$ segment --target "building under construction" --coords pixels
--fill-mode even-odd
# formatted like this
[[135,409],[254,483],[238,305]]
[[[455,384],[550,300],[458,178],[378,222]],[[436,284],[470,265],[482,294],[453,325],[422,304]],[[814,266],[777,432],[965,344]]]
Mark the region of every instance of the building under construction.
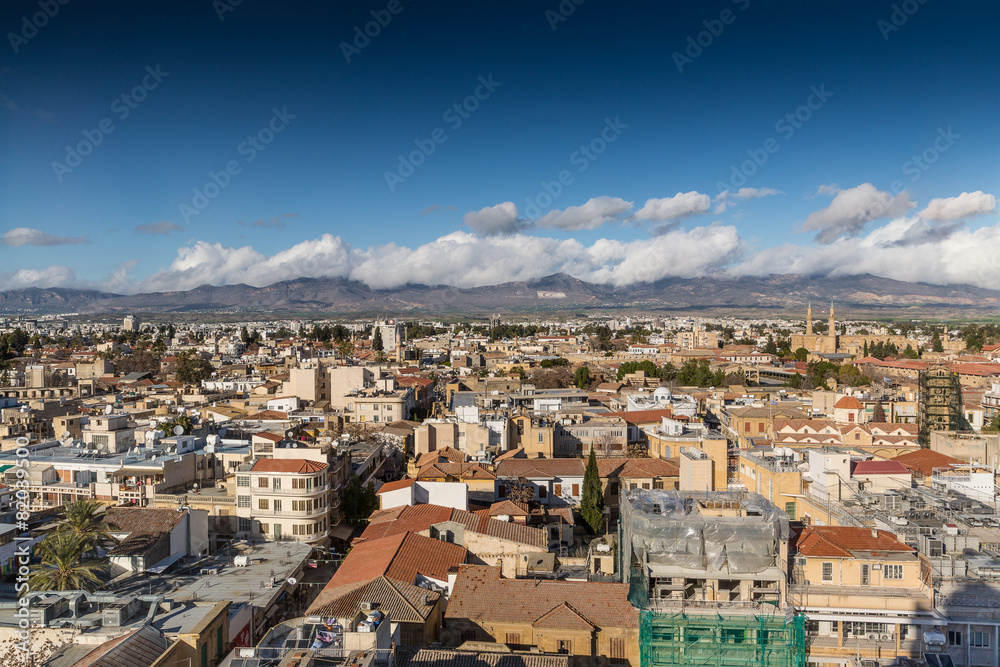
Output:
[[924,447],[929,447],[931,431],[968,430],[968,424],[963,420],[961,388],[958,374],[943,366],[933,366],[919,373],[918,418],[919,443]]
[[793,614],[786,598],[789,526],[787,516],[759,494],[744,492],[695,492],[634,489],[622,495],[618,546],[623,579],[630,584],[630,600],[640,611],[640,648],[643,667],[711,665],[715,667],[745,666],[802,667],[805,663],[804,617]]

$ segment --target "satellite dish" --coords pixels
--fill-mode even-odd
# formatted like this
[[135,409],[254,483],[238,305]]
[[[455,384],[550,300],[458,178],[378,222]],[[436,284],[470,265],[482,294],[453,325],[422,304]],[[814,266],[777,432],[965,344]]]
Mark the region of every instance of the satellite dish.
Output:
[[292,438],[296,435],[295,434],[294,430],[287,430],[285,436],[288,438]]
[[108,415],[112,414],[113,410],[113,405],[108,404],[110,405],[107,405],[104,411],[106,415]]
[[68,431],[64,431],[62,434],[61,439],[64,440],[70,439],[72,438],[72,434]]
[[294,586],[298,583],[296,578],[292,577],[287,578],[287,582],[290,586]]
[[174,427],[173,431],[174,435],[179,436],[183,434],[184,430],[183,426],[182,426],[178,424]]

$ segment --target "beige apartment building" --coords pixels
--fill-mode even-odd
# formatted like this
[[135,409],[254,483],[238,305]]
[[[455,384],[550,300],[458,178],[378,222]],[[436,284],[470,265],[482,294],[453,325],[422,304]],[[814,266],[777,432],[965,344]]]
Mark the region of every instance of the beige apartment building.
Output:
[[328,464],[304,459],[259,459],[236,475],[238,534],[261,536],[274,540],[287,539],[310,543],[323,542],[330,532],[328,499],[329,483],[327,478]]

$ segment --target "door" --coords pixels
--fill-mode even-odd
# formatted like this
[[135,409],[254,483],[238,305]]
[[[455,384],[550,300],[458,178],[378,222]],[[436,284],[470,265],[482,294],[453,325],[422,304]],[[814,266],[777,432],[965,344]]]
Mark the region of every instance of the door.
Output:
[[554,484],[554,494],[557,498],[562,496],[562,485],[557,483],[558,484]]
[[866,586],[870,585],[870,564],[861,564],[861,585]]

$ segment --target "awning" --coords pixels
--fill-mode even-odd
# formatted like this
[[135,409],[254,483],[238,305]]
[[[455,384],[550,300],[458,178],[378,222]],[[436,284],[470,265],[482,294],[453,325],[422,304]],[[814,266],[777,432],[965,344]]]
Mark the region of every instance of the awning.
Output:
[[187,554],[184,552],[177,552],[155,564],[152,568],[146,568],[146,572],[152,574],[161,574],[169,567],[183,558]]
[[331,536],[337,539],[345,540],[349,539],[354,530],[354,529],[346,524],[339,524],[332,527],[329,532]]

